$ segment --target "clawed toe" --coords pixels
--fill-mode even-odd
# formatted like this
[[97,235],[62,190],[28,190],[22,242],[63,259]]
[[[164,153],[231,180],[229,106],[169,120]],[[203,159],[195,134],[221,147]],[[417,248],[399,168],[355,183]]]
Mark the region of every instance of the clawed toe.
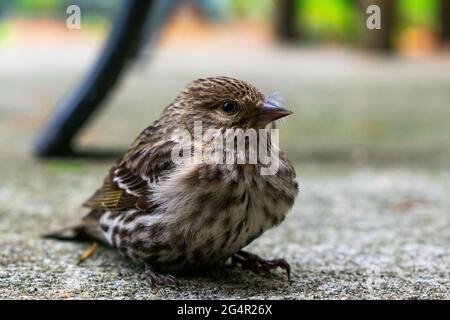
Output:
[[285,259],[265,260],[254,254],[249,253],[244,251],[239,251],[233,255],[231,260],[233,265],[240,265],[242,268],[250,270],[258,274],[264,273],[265,274],[270,274],[273,269],[280,268],[284,270],[286,274],[288,281],[290,281],[291,273],[291,268]]
[[146,279],[152,287],[157,288],[167,286],[177,286],[177,281],[175,277],[169,274],[161,274],[156,272],[151,266],[147,265],[145,265],[144,276],[145,274]]
[[266,269],[266,273],[270,273],[271,270],[276,268],[280,268],[284,270],[286,274],[288,281],[290,281],[291,272],[291,268],[290,266],[285,259],[276,259],[272,260],[263,260],[262,265],[261,267]]

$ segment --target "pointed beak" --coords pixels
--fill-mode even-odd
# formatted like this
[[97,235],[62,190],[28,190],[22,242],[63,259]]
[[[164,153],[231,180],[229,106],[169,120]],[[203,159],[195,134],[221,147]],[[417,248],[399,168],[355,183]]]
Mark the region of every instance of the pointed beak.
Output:
[[281,118],[292,114],[293,112],[290,111],[277,105],[272,102],[266,100],[263,105],[259,108],[256,114],[256,122],[263,125],[269,124],[269,123]]

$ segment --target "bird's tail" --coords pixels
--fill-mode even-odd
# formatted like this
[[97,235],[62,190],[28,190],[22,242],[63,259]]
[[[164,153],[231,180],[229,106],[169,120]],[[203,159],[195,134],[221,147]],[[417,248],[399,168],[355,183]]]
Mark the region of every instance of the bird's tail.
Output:
[[77,225],[72,227],[68,227],[52,232],[40,236],[45,239],[51,239],[65,241],[90,241],[95,240],[87,231],[85,225]]
[[52,239],[66,241],[89,241],[98,240],[102,242],[106,241],[101,230],[99,226],[99,220],[104,212],[96,210],[92,210],[83,218],[81,223],[77,225],[73,226],[66,227],[62,229],[42,235],[41,237],[47,239]]

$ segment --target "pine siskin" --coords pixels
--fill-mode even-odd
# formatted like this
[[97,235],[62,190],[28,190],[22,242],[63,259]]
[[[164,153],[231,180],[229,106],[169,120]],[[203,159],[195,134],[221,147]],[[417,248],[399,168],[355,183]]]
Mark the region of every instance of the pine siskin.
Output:
[[[269,273],[273,268],[282,267],[290,277],[290,265],[283,259],[265,260],[241,249],[265,231],[283,221],[298,192],[298,185],[295,179],[295,171],[283,152],[278,153],[278,170],[272,174],[262,175],[261,169],[268,166],[258,159],[256,163],[248,163],[252,150],[256,152],[262,138],[258,136],[256,146],[252,146],[248,136],[244,138],[246,149],[244,156],[245,163],[229,163],[219,156],[219,161],[174,161],[174,148],[182,146],[185,154],[193,155],[198,143],[205,148],[210,142],[201,140],[188,144],[174,137],[177,129],[183,128],[193,136],[196,122],[202,124],[201,134],[212,128],[227,138],[233,130],[275,128],[274,121],[291,113],[246,82],[226,77],[213,77],[192,81],[164,111],[160,118],[142,132],[128,150],[109,171],[101,187],[83,205],[91,210],[79,226],[71,229],[71,239],[88,238],[98,240],[113,246],[126,256],[144,263],[146,277],[152,285],[157,286],[176,283],[172,275],[158,272],[175,272],[182,269],[206,267],[225,262],[230,256],[232,262],[255,272]],[[48,235],[54,238],[67,238],[62,232]],[[274,147],[269,136],[264,150]]]

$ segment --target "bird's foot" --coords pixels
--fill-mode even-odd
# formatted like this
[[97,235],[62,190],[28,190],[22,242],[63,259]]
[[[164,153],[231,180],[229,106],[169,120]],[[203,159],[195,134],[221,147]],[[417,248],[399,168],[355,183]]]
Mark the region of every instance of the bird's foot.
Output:
[[175,277],[169,274],[161,274],[156,272],[150,265],[146,264],[145,265],[144,274],[147,281],[149,282],[152,287],[157,288],[167,286],[177,286],[177,281]]
[[285,259],[264,260],[257,255],[243,251],[239,251],[232,255],[231,260],[232,265],[239,265],[243,268],[251,271],[258,274],[270,274],[272,269],[280,268],[284,270],[287,276],[288,281],[290,281],[291,270],[290,266]]

